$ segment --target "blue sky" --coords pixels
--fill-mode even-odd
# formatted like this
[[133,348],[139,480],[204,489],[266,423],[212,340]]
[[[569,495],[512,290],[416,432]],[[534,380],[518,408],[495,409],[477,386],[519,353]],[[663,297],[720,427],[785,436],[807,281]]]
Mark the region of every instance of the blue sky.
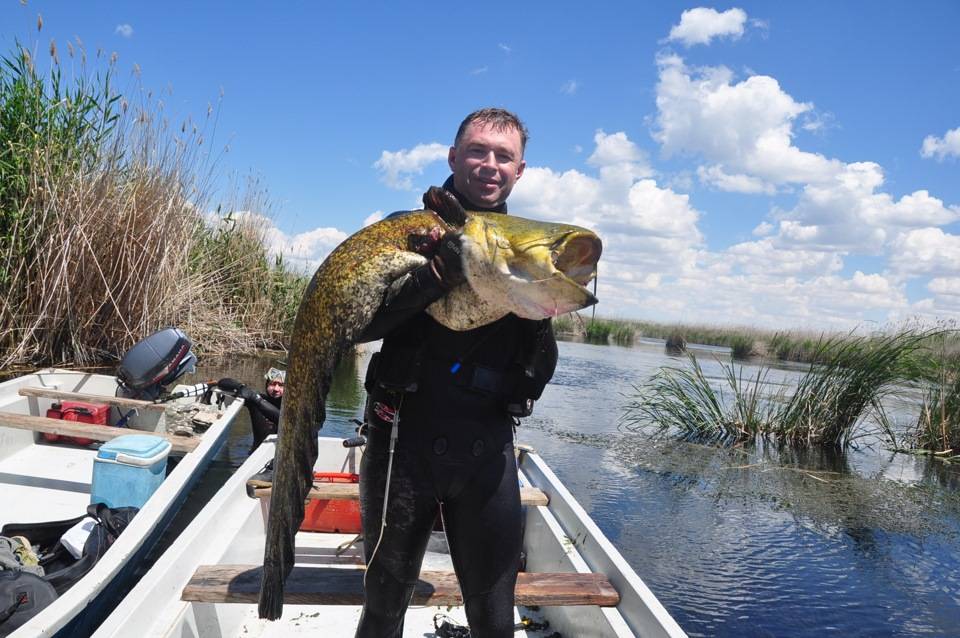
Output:
[[480,106],[503,106],[518,112],[531,130],[526,173],[510,199],[514,214],[579,223],[595,228],[606,242],[599,279],[600,315],[677,322],[819,329],[865,327],[919,317],[927,321],[960,319],[960,25],[960,3],[826,2],[712,4],[616,2],[507,3],[480,7],[461,3],[339,2],[279,4],[247,3],[75,3],[5,0],[0,6],[2,49],[9,51],[15,38],[41,52],[79,37],[90,53],[98,47],[118,54],[118,87],[138,91],[131,69],[140,67],[139,85],[162,94],[169,117],[202,119],[210,103],[217,105],[218,123],[212,146],[223,185],[254,175],[267,188],[272,206],[266,234],[274,249],[311,268],[342,238],[389,211],[417,206],[421,191],[447,177],[446,150],[463,115]]

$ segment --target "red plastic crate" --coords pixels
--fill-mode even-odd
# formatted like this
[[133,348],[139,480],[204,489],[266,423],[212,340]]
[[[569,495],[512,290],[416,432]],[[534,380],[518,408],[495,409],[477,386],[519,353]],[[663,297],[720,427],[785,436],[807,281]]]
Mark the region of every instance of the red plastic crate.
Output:
[[[303,531],[347,533],[360,533],[361,523],[359,501],[344,499],[326,499],[324,500],[312,500],[306,505],[303,523],[299,529]],[[353,483],[358,483],[360,475],[352,473],[341,473],[321,472],[314,474],[314,482]]]
[[[69,401],[64,401],[60,403],[54,403],[46,414],[47,418],[103,425],[107,425],[108,421],[110,406],[83,402]],[[60,441],[77,445],[89,445],[95,441],[87,438],[63,436],[50,433],[43,433],[44,440],[52,442]]]

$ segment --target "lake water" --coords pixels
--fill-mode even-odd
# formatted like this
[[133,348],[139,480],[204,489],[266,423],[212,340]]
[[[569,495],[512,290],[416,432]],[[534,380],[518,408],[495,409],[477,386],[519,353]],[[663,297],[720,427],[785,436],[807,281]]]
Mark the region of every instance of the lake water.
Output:
[[[960,636],[960,469],[889,451],[877,444],[844,454],[739,447],[725,448],[672,440],[657,440],[617,428],[626,394],[664,365],[682,365],[683,360],[665,356],[662,344],[641,344],[631,348],[561,342],[559,368],[533,413],[518,430],[519,442],[533,445],[690,636]],[[168,543],[245,458],[251,441],[248,418],[243,410],[225,446],[162,543]],[[337,372],[329,400],[325,436],[351,436],[364,399],[361,381],[369,353],[347,360]],[[234,377],[260,390],[263,371],[276,362],[263,358],[250,358],[200,368],[197,378]],[[700,353],[705,372],[716,375],[721,370],[708,353]],[[785,368],[780,377],[788,379],[797,373]]]

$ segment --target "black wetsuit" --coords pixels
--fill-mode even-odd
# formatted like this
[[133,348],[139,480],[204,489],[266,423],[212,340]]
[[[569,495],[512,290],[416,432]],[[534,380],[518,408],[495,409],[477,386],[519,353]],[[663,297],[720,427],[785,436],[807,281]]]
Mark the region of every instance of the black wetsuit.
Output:
[[282,397],[274,398],[266,394],[257,394],[258,400],[250,400],[244,401],[250,416],[253,441],[250,452],[255,451],[267,436],[277,432],[277,423],[279,419],[279,412],[281,405]]
[[[474,330],[458,332],[442,326],[421,310],[445,293],[426,265],[395,284],[362,340],[385,339],[380,353],[368,372],[368,443],[361,465],[361,512],[367,561],[366,601],[356,636],[382,638],[401,635],[404,615],[417,579],[428,540],[440,507],[453,562],[464,597],[472,637],[513,636],[513,597],[521,549],[521,511],[513,443],[514,418],[506,411],[506,404],[525,398],[538,399],[556,364],[557,348],[549,321],[527,321],[511,315]],[[400,416],[390,482],[385,534],[380,542],[381,520],[389,459],[391,418],[397,408]],[[472,206],[455,191],[450,178],[444,186],[468,208]],[[395,389],[416,384],[416,391]]]

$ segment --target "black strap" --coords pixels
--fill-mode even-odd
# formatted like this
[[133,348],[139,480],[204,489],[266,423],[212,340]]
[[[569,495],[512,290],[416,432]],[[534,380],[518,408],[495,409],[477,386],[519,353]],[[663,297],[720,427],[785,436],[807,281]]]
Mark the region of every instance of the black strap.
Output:
[[18,609],[29,601],[28,594],[25,592],[21,592],[16,601],[8,608],[0,612],[0,624],[5,622],[16,613]]

